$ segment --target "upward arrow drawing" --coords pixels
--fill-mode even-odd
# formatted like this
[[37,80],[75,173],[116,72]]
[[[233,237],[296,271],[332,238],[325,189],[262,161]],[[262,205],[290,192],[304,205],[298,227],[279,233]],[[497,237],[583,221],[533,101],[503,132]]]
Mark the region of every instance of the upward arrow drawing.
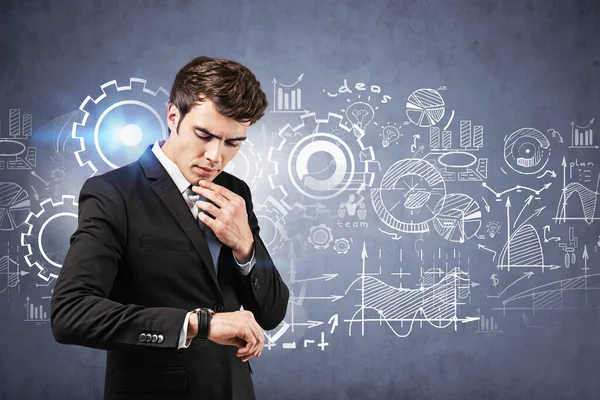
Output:
[[511,238],[510,225],[510,206],[511,208],[510,196],[507,196],[507,200],[505,205],[507,213],[507,228],[508,232],[507,249],[507,267],[510,268],[510,242]]

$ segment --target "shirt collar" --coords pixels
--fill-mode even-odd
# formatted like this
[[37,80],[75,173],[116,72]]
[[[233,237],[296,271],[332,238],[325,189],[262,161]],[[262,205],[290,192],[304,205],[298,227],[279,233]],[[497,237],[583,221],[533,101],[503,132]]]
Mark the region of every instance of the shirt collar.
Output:
[[190,184],[181,172],[177,165],[166,156],[161,147],[165,144],[165,140],[157,140],[152,147],[152,151],[163,166],[171,178],[174,182],[180,192],[183,193],[190,185]]

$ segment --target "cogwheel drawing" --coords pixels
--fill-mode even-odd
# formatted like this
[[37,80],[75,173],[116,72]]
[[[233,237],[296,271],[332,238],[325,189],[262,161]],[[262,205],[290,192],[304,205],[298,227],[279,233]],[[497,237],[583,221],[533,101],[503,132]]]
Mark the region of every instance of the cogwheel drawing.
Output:
[[334,241],[334,245],[333,247],[335,251],[339,254],[347,254],[350,248],[350,245],[351,237],[350,240],[345,238],[339,238]]
[[313,245],[314,248],[319,249],[324,249],[328,248],[333,240],[332,229],[324,224],[320,224],[314,226],[310,228],[308,239],[309,243]]
[[245,181],[248,185],[251,191],[253,191],[257,188],[258,182],[263,173],[262,164],[262,157],[255,149],[253,143],[249,140],[245,140],[236,157],[227,164],[225,171]]
[[[30,213],[25,222],[27,229],[21,236],[21,245],[25,247],[25,259],[29,267],[38,267],[38,276],[47,282],[58,277],[64,258],[64,254],[59,254],[56,250],[57,244],[67,243],[72,231],[65,229],[65,225],[70,226],[77,223],[77,214],[78,204],[75,196],[63,195],[61,201],[54,202],[49,197],[39,205],[43,208],[36,214]],[[60,231],[66,236],[66,240],[62,240],[62,243],[58,243],[55,233]],[[44,239],[44,234],[51,237]]]
[[116,79],[101,85],[102,94],[95,99],[89,96],[83,101],[79,108],[83,113],[81,119],[73,123],[72,137],[79,140],[79,149],[74,152],[80,166],[88,166],[92,171],[90,176],[120,167],[136,160],[141,155],[148,145],[159,139],[167,139],[168,131],[164,118],[168,102],[169,94],[164,88],[160,87],[155,91],[146,88],[147,80],[131,77],[128,86],[118,86]]
[[327,119],[317,119],[315,113],[308,113],[301,116],[302,123],[295,127],[288,125],[281,129],[273,147],[269,150],[269,161],[274,164],[275,173],[269,175],[269,182],[272,189],[279,191],[281,201],[289,209],[301,209],[303,218],[315,219],[323,212],[337,209],[339,202],[334,199],[346,192],[359,194],[372,185],[374,179],[373,166],[376,162],[372,146],[366,147],[363,143],[364,132],[358,126],[348,127],[342,124],[343,116],[329,112]]

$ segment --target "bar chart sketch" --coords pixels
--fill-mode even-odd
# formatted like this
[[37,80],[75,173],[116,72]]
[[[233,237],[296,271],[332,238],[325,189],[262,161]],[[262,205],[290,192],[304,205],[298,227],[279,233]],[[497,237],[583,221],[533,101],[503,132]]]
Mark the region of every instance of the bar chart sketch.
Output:
[[571,122],[571,144],[568,148],[577,149],[591,149],[593,148],[598,149],[600,146],[594,144],[593,130],[592,126],[595,118],[592,118],[588,124],[588,125],[582,127],[577,125],[573,122]]
[[[36,306],[33,302],[32,303],[28,295],[25,305],[26,313],[25,322],[32,322],[40,324],[50,322],[48,312],[50,308],[48,304],[45,308],[42,304]],[[45,299],[49,299],[51,297],[42,297]]]
[[299,85],[303,77],[303,72],[292,85],[286,85],[278,82],[276,78],[273,79],[273,108],[270,112],[279,113],[302,113],[306,112],[302,107],[302,90]]

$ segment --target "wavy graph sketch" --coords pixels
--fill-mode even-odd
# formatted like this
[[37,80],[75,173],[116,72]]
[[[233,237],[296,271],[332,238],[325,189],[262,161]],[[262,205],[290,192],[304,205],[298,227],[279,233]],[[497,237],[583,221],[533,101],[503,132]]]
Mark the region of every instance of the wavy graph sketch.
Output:
[[[440,278],[438,282],[430,275],[424,274],[419,288],[412,289],[392,286],[373,276],[366,274],[366,261],[367,255],[365,242],[363,244],[362,258],[363,262],[363,272],[360,277],[350,284],[345,294],[347,295],[352,288],[360,284],[357,290],[361,292],[361,304],[350,320],[345,320],[349,325],[349,335],[352,336],[352,328],[354,323],[361,323],[363,337],[365,322],[385,323],[397,337],[407,337],[412,331],[414,325],[417,321],[421,327],[426,323],[436,328],[441,329],[454,325],[456,331],[458,322],[465,323],[478,320],[478,317],[470,317],[458,318],[459,305],[465,304],[462,300],[466,299],[470,293],[471,287],[477,286],[471,280],[468,272],[455,268],[446,273],[440,270],[437,274]],[[365,312],[372,309],[378,315],[373,318],[365,317]],[[401,333],[395,323],[399,323],[401,329],[407,332]]]
[[[594,221],[600,219],[595,216],[597,207],[600,184],[600,175],[599,173],[595,189],[596,190],[588,188],[579,182],[572,182],[564,186],[558,205],[555,220],[556,223],[564,222],[574,220],[583,220],[589,225]],[[583,217],[575,216],[567,216],[567,205],[569,201],[578,200],[577,202],[581,205],[581,209],[583,213]]]

